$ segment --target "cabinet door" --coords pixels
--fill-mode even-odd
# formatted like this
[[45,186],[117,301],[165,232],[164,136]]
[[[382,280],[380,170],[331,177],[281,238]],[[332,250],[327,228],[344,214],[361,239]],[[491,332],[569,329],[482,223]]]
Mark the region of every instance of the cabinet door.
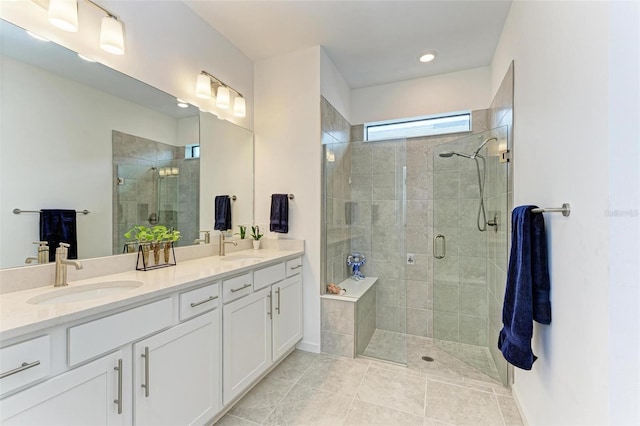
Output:
[[242,392],[271,365],[271,298],[270,288],[266,288],[223,306],[223,400],[225,405]]
[[303,334],[302,303],[302,280],[300,275],[297,275],[272,286],[273,302],[274,306],[273,313],[273,360],[275,361],[285,354],[302,338]]
[[[121,382],[127,379],[127,375],[123,373],[122,361],[123,357],[122,351],[119,351],[67,372],[25,390],[0,401],[1,424],[6,425],[53,425],[67,426],[76,425],[80,426],[97,425],[123,425],[127,423],[125,412],[118,412],[119,401],[123,402],[122,389],[127,386]],[[120,361],[121,370],[117,370]]]
[[220,381],[220,311],[216,309],[135,344],[134,349],[134,425],[180,425],[203,424],[214,416],[221,408]]

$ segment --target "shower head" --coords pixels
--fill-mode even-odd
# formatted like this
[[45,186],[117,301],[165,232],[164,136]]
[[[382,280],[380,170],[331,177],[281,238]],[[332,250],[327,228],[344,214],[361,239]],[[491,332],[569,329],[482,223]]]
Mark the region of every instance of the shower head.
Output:
[[491,137],[486,139],[482,142],[482,143],[477,149],[469,158],[473,158],[472,159],[480,155],[478,155],[480,151],[488,142],[493,141],[497,141],[497,138],[495,137]]

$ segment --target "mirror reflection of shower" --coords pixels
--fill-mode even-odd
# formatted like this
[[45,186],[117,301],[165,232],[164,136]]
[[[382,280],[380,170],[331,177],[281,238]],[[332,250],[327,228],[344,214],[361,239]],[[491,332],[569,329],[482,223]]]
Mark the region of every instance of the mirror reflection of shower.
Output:
[[[476,165],[478,183],[480,200],[479,203],[477,217],[477,229],[482,232],[486,231],[487,223],[486,213],[484,203],[484,190],[486,178],[486,165],[485,158],[479,154],[486,144],[492,141],[497,141],[497,137],[491,137],[484,140],[481,145],[477,148],[473,154],[469,154],[451,151],[446,151],[439,154],[440,157],[445,158],[450,158],[454,156],[458,156],[460,157],[474,160]],[[482,173],[481,170],[480,163],[477,158],[482,159]]]

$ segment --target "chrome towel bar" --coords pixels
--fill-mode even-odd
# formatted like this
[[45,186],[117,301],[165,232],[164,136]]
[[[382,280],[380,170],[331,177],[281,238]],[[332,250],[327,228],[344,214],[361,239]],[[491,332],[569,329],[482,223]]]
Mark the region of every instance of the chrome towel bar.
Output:
[[569,216],[571,211],[570,205],[569,203],[565,203],[559,208],[537,208],[530,210],[534,213],[556,212],[560,212],[563,216],[567,217]]
[[[17,208],[12,210],[14,214],[29,213],[41,213],[41,211],[39,210],[22,210]],[[86,209],[81,211],[76,211],[76,213],[86,215],[90,213],[90,211]]]

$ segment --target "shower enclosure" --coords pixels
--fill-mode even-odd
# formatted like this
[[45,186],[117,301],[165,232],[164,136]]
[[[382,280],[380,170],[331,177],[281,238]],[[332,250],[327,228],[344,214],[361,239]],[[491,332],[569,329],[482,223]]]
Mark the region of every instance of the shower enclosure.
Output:
[[446,352],[475,374],[484,375],[505,383],[507,379],[506,364],[496,347],[497,336],[501,326],[501,311],[506,275],[508,236],[507,183],[507,163],[500,162],[501,152],[507,145],[507,128],[497,128],[461,137],[445,136],[369,142],[324,143],[324,188],[325,282],[338,284],[351,275],[345,263],[350,252],[362,252],[368,261],[361,269],[366,276],[377,277],[375,329],[366,348],[355,355],[377,358],[406,365],[412,368],[423,368],[424,360]]

